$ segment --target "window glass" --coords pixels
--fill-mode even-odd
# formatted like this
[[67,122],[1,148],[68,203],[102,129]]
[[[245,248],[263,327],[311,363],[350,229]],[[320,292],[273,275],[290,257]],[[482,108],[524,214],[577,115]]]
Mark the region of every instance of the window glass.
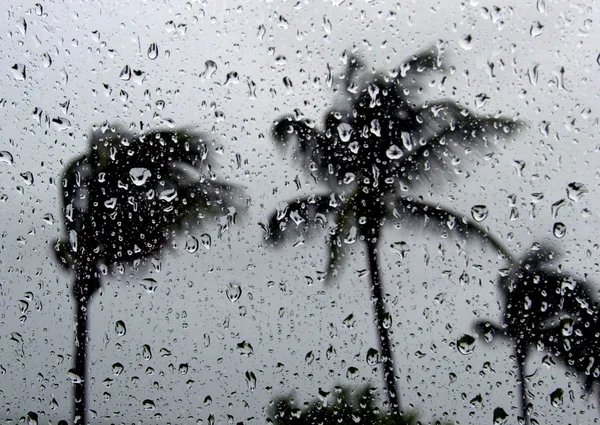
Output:
[[597,6],[592,2],[531,1],[391,2],[374,0],[224,1],[175,2],[4,2],[0,38],[0,219],[0,417],[7,423],[276,423],[409,423],[410,418],[426,423],[590,423],[598,419],[599,348],[597,183],[599,69]]

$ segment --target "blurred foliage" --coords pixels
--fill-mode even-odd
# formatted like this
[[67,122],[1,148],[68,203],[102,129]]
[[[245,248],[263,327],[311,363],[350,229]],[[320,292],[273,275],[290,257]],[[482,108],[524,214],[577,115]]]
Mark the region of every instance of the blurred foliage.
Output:
[[[332,392],[326,392],[319,388],[319,399],[303,403],[302,408],[296,407],[293,396],[283,396],[273,401],[269,410],[269,416],[268,423],[276,425],[411,425],[421,425],[425,423],[418,421],[418,412],[405,413],[400,416],[383,411],[376,405],[376,390],[370,387],[354,388],[336,386]],[[450,425],[450,422],[434,421],[431,425]]]

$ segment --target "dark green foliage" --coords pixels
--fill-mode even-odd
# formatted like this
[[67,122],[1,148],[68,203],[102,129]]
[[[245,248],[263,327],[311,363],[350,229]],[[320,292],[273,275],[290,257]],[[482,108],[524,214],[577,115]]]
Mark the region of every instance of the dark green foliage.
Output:
[[[320,400],[304,403],[301,408],[292,402],[292,396],[281,397],[272,402],[269,412],[270,419],[274,425],[401,425],[415,425],[420,424],[417,413],[410,413],[399,416],[382,412],[375,404],[375,390],[371,388],[354,389],[347,387],[335,387],[331,393],[326,393],[319,389],[319,393],[324,396]],[[431,424],[440,425],[449,423],[436,421]]]
[[211,143],[201,134],[185,130],[153,131],[137,136],[118,127],[94,131],[90,138],[88,152],[74,159],[66,166],[62,181],[62,201],[66,236],[56,244],[63,264],[71,266],[75,258],[111,265],[118,262],[127,262],[159,253],[179,230],[195,227],[205,220],[205,216],[231,213],[230,218],[234,218],[235,196],[239,194],[232,185],[217,181],[208,158]]
[[600,316],[597,302],[592,295],[593,291],[589,282],[578,279],[560,270],[559,255],[549,246],[536,244],[518,260],[512,260],[509,270],[501,276],[498,283],[502,295],[504,308],[502,324],[498,325],[488,321],[476,322],[477,329],[489,343],[495,336],[506,337],[514,343],[514,349],[518,367],[518,376],[521,394],[521,416],[527,418],[532,406],[528,403],[525,383],[527,354],[534,348],[549,351],[573,371],[584,376],[586,391],[590,391],[600,375],[600,364],[596,364],[595,358],[600,358],[600,350],[597,342],[600,335]]

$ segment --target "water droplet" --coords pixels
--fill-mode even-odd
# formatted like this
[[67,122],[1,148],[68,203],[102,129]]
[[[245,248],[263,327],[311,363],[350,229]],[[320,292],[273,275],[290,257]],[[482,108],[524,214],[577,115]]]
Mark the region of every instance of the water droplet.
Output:
[[157,43],[151,43],[148,49],[147,54],[148,58],[152,60],[155,60],[158,56],[159,52],[158,48]]
[[483,93],[481,93],[475,96],[475,104],[476,108],[481,108],[485,106],[490,98],[487,94]]
[[407,243],[403,241],[398,241],[400,242],[395,242],[390,245],[391,249],[393,253],[399,256],[403,259],[406,258],[410,250]]
[[147,361],[152,359],[152,355],[151,348],[148,344],[144,344],[142,348],[142,357]]
[[169,189],[167,189],[163,191],[159,194],[159,199],[164,200],[162,201],[170,202],[174,200],[177,196],[177,190],[173,188]]
[[347,369],[346,378],[349,379],[353,379],[359,376],[359,369],[351,366]]
[[245,373],[245,377],[248,387],[248,389],[252,391],[256,388],[256,382],[257,380],[255,375],[252,371],[248,371]]
[[471,35],[470,34],[466,34],[459,42],[460,46],[465,50],[471,50],[473,47],[473,39]]
[[389,159],[394,160],[401,158],[403,155],[401,148],[394,144],[392,144],[386,151],[386,155]]
[[27,413],[27,425],[38,425],[38,417],[37,413],[31,411]]
[[315,358],[313,351],[309,351],[306,355],[305,357],[305,361],[307,365],[311,365]]
[[567,197],[571,200],[576,202],[580,200],[582,196],[589,192],[588,191],[586,187],[586,186],[581,183],[573,182],[572,182],[567,185],[566,191],[567,193]]
[[467,334],[465,334],[457,340],[457,348],[460,353],[464,355],[467,355],[472,354],[475,348],[475,343],[476,339],[472,336]]
[[37,16],[42,16],[43,12],[43,7],[40,3],[36,3],[35,6],[35,12]]
[[493,414],[493,424],[496,425],[502,425],[506,423],[508,418],[508,415],[503,408],[498,407],[494,409]]
[[556,238],[561,238],[565,236],[567,230],[565,224],[561,222],[555,222],[553,228],[553,233]]
[[13,77],[18,81],[24,81],[26,78],[26,66],[23,64],[17,64],[19,63],[15,64],[11,67],[13,73]]
[[185,247],[186,251],[190,253],[196,253],[199,247],[199,242],[197,238],[193,236],[189,235],[188,236],[187,240],[186,238],[186,243]]
[[545,1],[546,0],[537,0],[537,6],[536,4],[537,10],[541,13],[545,13],[546,8]]
[[32,173],[28,171],[26,172],[20,173],[20,177],[21,176],[23,180],[25,185],[29,186],[33,185],[34,181],[34,177]]
[[210,235],[205,233],[200,236],[200,241],[201,243],[207,250],[211,248],[211,237]]
[[233,71],[231,72],[230,72],[226,75],[226,79],[224,85],[226,86],[232,84],[238,84],[239,82],[239,76],[237,72]]
[[184,375],[188,373],[189,368],[188,364],[184,363],[183,363],[179,365],[178,372],[180,375]]
[[371,366],[373,366],[380,362],[379,351],[373,348],[369,348],[367,352],[366,359],[367,364]]
[[392,325],[392,316],[389,312],[385,312],[383,317],[382,324],[382,325],[384,329],[390,329]]
[[25,35],[27,31],[27,24],[26,20],[22,17],[18,19],[16,23],[17,28],[22,35]]
[[119,77],[120,79],[124,81],[129,81],[131,78],[132,74],[131,67],[130,69],[129,65],[125,65],[125,66],[121,71]]
[[483,205],[476,205],[471,208],[471,212],[473,219],[477,222],[481,222],[487,218],[489,213],[487,206]]
[[536,22],[533,22],[530,29],[530,33],[531,37],[536,37],[542,34],[544,26],[538,21],[534,21]]
[[72,124],[71,123],[67,118],[61,117],[57,117],[52,119],[51,123],[53,127],[56,131],[62,132],[67,130],[71,128]]
[[131,168],[129,173],[132,183],[137,186],[141,186],[145,184],[151,175],[151,171],[146,168],[138,167],[140,168]]
[[254,353],[252,345],[248,342],[247,341],[243,341],[237,344],[237,348],[240,353],[241,356],[248,357],[252,355]]
[[112,369],[113,373],[115,376],[119,376],[123,371],[124,370],[124,366],[120,363],[117,362],[112,365]]
[[144,410],[154,410],[155,408],[155,403],[153,400],[147,399],[145,400],[142,403]]
[[230,283],[226,286],[225,291],[226,295],[229,300],[233,303],[237,301],[238,301],[242,294],[242,290],[240,284]]
[[290,78],[286,76],[286,77],[283,78],[283,82],[285,87],[290,91],[293,89],[293,85],[292,82]]
[[167,357],[171,355],[171,351],[163,347],[159,351],[160,356],[163,357]]
[[13,155],[8,151],[0,151],[0,163],[14,164],[12,163],[14,163]]
[[118,336],[124,336],[126,333],[126,328],[125,324],[122,320],[118,320],[115,324],[115,332],[117,335]]
[[550,395],[551,405],[554,407],[558,407],[562,405],[563,403],[564,390],[560,388],[555,389]]
[[82,377],[78,375],[74,369],[70,369],[67,373],[68,378],[70,379],[73,384],[78,384],[83,383],[83,381]]
[[205,70],[203,74],[207,79],[209,79],[214,75],[217,70],[217,64],[213,61],[208,59],[205,63]]
[[355,323],[355,319],[353,314],[350,314],[344,319],[342,323],[346,328],[351,329],[353,328]]

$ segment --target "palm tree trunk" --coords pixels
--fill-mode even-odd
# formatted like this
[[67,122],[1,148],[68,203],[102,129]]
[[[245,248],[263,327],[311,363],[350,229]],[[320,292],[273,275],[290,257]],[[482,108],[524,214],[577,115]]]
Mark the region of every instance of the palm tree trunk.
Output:
[[400,395],[395,378],[395,372],[394,361],[390,338],[388,330],[384,325],[385,315],[386,312],[383,297],[383,290],[380,275],[380,271],[377,256],[377,248],[379,231],[376,231],[376,235],[370,235],[366,238],[371,284],[371,292],[374,303],[374,307],[375,319],[377,323],[377,329],[379,336],[378,340],[383,366],[384,378],[390,406],[390,410],[393,415],[401,415]]
[[515,352],[517,363],[517,378],[519,383],[520,401],[520,407],[521,415],[524,421],[525,425],[529,425],[528,411],[527,413],[528,403],[526,389],[525,374],[526,348],[517,344],[515,348]]
[[82,300],[77,299],[75,303],[76,307],[76,330],[75,353],[75,364],[74,371],[78,378],[75,382],[74,387],[74,408],[73,425],[83,425],[87,424],[87,394],[86,387],[88,376],[86,364],[87,354],[87,344],[88,330],[87,311],[89,300],[87,299]]
[[73,425],[88,425],[88,420],[87,387],[88,381],[88,370],[87,366],[88,352],[88,335],[89,331],[88,318],[88,312],[89,302],[92,296],[98,289],[100,285],[99,278],[94,265],[86,264],[77,269],[77,275],[73,290],[73,295],[75,299],[75,317],[76,321],[75,338],[75,363],[73,371],[77,377],[74,383],[74,392]]

